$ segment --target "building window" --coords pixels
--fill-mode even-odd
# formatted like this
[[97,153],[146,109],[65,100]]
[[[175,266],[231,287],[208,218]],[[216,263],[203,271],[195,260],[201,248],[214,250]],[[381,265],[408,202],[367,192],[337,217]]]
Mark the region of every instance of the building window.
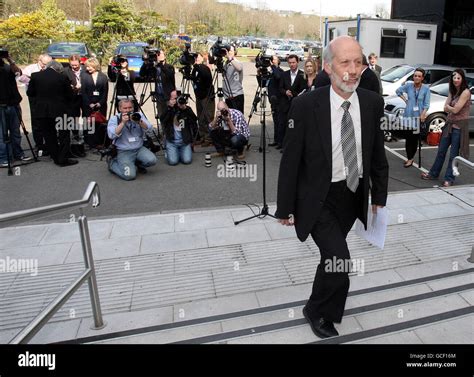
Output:
[[406,30],[390,29],[382,29],[381,46],[381,50],[380,57],[385,58],[404,58],[405,56],[406,34]]
[[431,38],[431,31],[422,30],[418,30],[417,33],[417,39],[421,39],[430,40]]
[[329,40],[328,42],[332,41],[334,39],[335,35],[335,28],[330,28],[329,31]]
[[347,35],[355,38],[357,37],[357,27],[348,27],[347,31]]

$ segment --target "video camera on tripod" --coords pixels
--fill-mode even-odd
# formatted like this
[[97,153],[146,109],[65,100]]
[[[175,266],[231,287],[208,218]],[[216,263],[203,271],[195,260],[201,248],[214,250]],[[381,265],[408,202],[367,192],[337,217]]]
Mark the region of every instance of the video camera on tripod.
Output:
[[179,72],[183,74],[184,78],[187,80],[192,80],[191,74],[192,70],[191,67],[195,64],[198,54],[196,53],[191,52],[191,45],[190,43],[186,43],[182,54],[179,60],[179,62],[183,67],[179,68]]
[[222,37],[218,37],[217,41],[215,43],[211,48],[210,50],[209,61],[210,64],[215,64],[218,68],[218,69],[222,71],[223,69],[223,59],[231,49],[231,45],[227,44],[223,44]]
[[264,51],[263,47],[262,49],[256,57],[255,62],[255,66],[257,69],[257,75],[265,78],[271,75],[271,72],[267,69],[271,66],[273,57],[272,55],[267,54],[266,49]]

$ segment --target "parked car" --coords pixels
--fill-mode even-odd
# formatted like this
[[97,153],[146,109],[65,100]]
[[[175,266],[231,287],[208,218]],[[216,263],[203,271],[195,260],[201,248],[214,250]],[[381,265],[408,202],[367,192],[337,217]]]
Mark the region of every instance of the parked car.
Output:
[[419,67],[425,69],[425,77],[423,82],[427,84],[431,84],[438,81],[444,77],[449,76],[455,68],[450,66],[438,65],[413,65],[403,64],[401,65],[397,65],[388,69],[383,71],[381,75],[381,78],[383,90],[383,95],[386,96],[394,95],[396,90],[407,81],[412,81],[415,69]]
[[288,44],[286,45],[282,45],[278,47],[275,51],[275,54],[279,57],[281,61],[286,61],[288,56],[293,54],[298,56],[300,60],[304,60],[305,55],[304,50],[300,47]]
[[270,40],[268,46],[266,47],[274,50],[278,49],[279,46],[283,44],[284,44],[283,40],[276,39]]
[[[123,55],[127,58],[128,62],[128,66],[130,70],[135,71],[137,75],[137,81],[144,80],[139,75],[140,69],[143,63],[142,56],[144,52],[144,47],[146,47],[148,43],[140,42],[125,42],[119,44],[115,50],[113,55]],[[111,66],[112,62],[108,65]]]
[[[430,86],[430,106],[427,115],[427,122],[430,131],[440,130],[445,126],[447,114],[444,111],[444,105],[449,92],[449,77],[445,77]],[[395,95],[384,98],[385,102],[384,114],[387,119],[392,125],[398,117],[404,116],[403,115],[406,105],[404,101],[398,96]],[[466,77],[471,93],[471,105],[469,123],[469,131],[474,133],[474,73],[468,73]]]
[[88,59],[94,57],[98,57],[90,49],[85,43],[77,42],[60,42],[58,43],[54,43],[49,45],[47,49],[47,53],[55,60],[65,66],[69,66],[69,57],[72,55],[79,55],[81,64],[84,64]]

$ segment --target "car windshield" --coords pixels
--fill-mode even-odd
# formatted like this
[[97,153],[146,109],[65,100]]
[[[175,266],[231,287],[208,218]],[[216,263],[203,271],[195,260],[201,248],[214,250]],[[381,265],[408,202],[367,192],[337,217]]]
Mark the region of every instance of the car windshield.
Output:
[[291,49],[291,46],[287,45],[282,45],[284,46],[281,46],[277,49],[283,51],[287,51]]
[[410,73],[413,71],[413,68],[409,66],[395,66],[385,71],[381,77],[381,80],[384,81],[393,83],[397,81],[401,78]]
[[143,46],[131,45],[128,45],[124,46],[120,46],[118,50],[118,54],[130,56],[141,56],[144,52],[144,48]]
[[435,85],[431,87],[430,86],[430,91],[435,94],[441,95],[447,97],[449,93],[449,84],[447,83],[440,83],[442,84]]
[[86,49],[84,45],[60,44],[53,44],[55,45],[50,45],[48,48],[48,53],[51,54],[74,55],[72,54],[82,55],[86,55]]

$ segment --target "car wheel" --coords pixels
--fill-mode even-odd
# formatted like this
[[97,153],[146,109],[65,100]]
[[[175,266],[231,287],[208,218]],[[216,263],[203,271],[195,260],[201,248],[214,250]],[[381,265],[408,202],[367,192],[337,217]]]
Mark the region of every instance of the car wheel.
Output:
[[446,115],[443,113],[434,113],[436,114],[432,114],[427,118],[426,123],[428,124],[428,128],[429,132],[440,132],[445,125],[446,123]]

